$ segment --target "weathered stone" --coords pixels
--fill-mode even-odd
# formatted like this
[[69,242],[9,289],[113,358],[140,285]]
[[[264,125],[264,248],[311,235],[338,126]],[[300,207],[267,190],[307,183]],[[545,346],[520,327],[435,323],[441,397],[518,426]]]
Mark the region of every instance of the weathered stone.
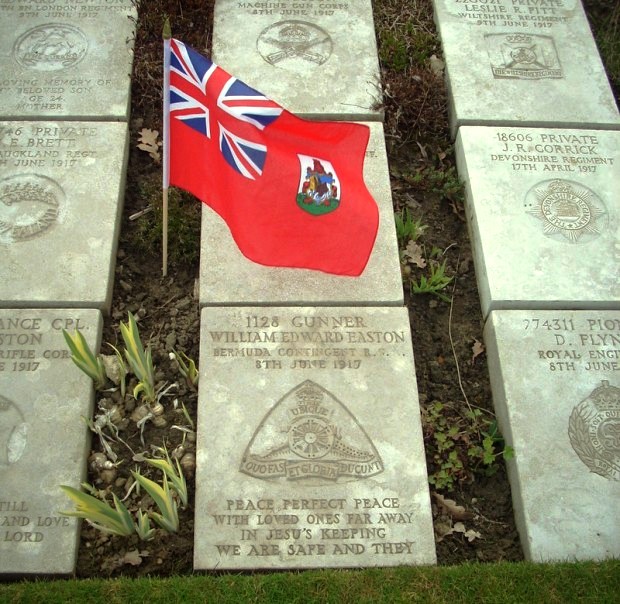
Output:
[[620,311],[492,311],[485,327],[485,338],[494,402],[500,426],[507,443],[514,449],[514,458],[507,462],[516,520],[526,558],[535,561],[559,561],[618,557],[620,553],[620,437]]
[[133,0],[90,0],[86,2],[68,2],[64,0],[48,0],[42,3],[29,0],[0,0],[0,56],[4,57],[2,74],[0,78],[0,119],[26,119],[30,117],[57,119],[127,120],[129,113],[130,88],[136,9]]
[[237,0],[218,0],[215,7],[212,54],[214,62],[246,83],[298,115],[323,119],[382,120],[380,77],[371,2],[367,0],[356,0],[352,2],[320,2],[316,0],[297,2],[287,0],[271,3],[241,2]]
[[195,569],[218,569],[350,567],[435,563],[435,549],[416,383],[407,312],[405,308],[304,308],[206,308],[202,310],[195,525]]
[[370,305],[403,305],[403,293],[391,195],[388,167],[382,125],[378,123],[369,123],[370,136],[364,169],[364,179],[379,208],[379,229],[369,263],[360,277],[342,277],[304,269],[276,268],[259,265],[247,259],[236,246],[224,221],[207,207],[203,208],[201,240],[200,287],[200,305],[326,305],[335,304]]
[[128,133],[126,123],[70,122],[0,122],[0,248],[3,252],[0,267],[0,307],[93,307],[108,310],[111,300],[116,246],[124,193]]
[[93,401],[92,381],[73,364],[61,330],[80,329],[92,349],[98,349],[102,325],[101,315],[98,310],[59,309],[3,310],[0,317],[0,574],[70,574],[74,572],[78,549],[79,525],[77,519],[60,516],[59,511],[73,509],[73,505],[60,489],[59,485],[78,487],[85,477],[90,437],[80,416],[91,417]]
[[479,291],[484,315],[494,309],[597,308],[616,308],[620,305],[619,220],[617,193],[620,189],[620,132],[610,131],[476,127],[460,127],[456,148],[459,174],[466,186],[466,209],[474,254]]
[[465,125],[485,125],[496,124],[526,126],[543,126],[620,129],[620,116],[584,12],[579,0],[516,1],[512,0],[475,1],[465,0],[434,0],[435,16],[444,51],[449,98],[450,125],[454,136],[458,127]]

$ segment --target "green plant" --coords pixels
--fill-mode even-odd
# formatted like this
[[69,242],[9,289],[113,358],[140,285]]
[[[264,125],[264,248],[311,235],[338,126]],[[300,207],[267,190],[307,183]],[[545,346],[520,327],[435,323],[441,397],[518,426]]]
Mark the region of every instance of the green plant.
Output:
[[121,396],[124,400],[126,393],[126,377],[128,373],[128,369],[121,352],[117,348],[111,344],[109,344],[113,349],[115,353],[117,361],[119,372],[119,381]]
[[172,463],[165,447],[161,448],[157,450],[165,455],[165,459],[160,458],[146,459],[144,460],[152,466],[162,471],[166,477],[170,480],[172,486],[180,498],[183,507],[187,506],[188,500],[188,495],[186,481],[179,464],[179,460],[175,460],[176,464],[176,470]]
[[455,407],[436,400],[422,408],[422,414],[425,442],[432,463],[429,467],[429,483],[439,490],[452,491],[459,483],[471,481],[476,474],[490,476],[498,471],[500,459],[507,460],[513,456],[512,448],[506,446],[498,430],[496,421],[489,413],[477,408],[473,408],[464,413]]
[[432,294],[449,303],[450,298],[440,291],[444,289],[451,283],[453,277],[445,276],[446,259],[440,264],[436,261],[430,263],[430,273],[429,278],[421,274],[419,281],[411,280],[410,289],[412,294]]
[[185,353],[173,351],[169,355],[171,360],[175,360],[178,366],[180,372],[186,380],[189,386],[194,388],[198,385],[199,373],[194,360],[188,357]]
[[415,220],[406,206],[399,212],[395,212],[395,223],[399,248],[402,249],[407,245],[410,240],[415,241],[423,234],[427,227],[428,226],[422,224],[421,220]]
[[154,370],[150,348],[144,349],[135,318],[129,311],[127,324],[121,322],[120,327],[122,337],[126,346],[125,355],[129,365],[138,380],[138,384],[134,388],[133,395],[136,400],[141,393],[147,403],[151,404],[156,401]]
[[66,330],[63,330],[63,335],[68,346],[71,352],[71,358],[78,368],[88,375],[93,380],[95,389],[101,389],[104,385],[106,381],[106,374],[102,359],[99,355],[95,356],[79,329],[75,331],[74,335],[70,335]]
[[[170,262],[186,266],[195,264],[199,260],[200,250],[200,237],[201,205],[190,194],[172,187],[169,191],[168,218],[168,258]],[[142,182],[138,194],[143,203],[149,210],[135,219],[135,236],[134,241],[138,249],[146,254],[152,254],[154,250],[161,250],[163,215],[161,197],[161,182],[155,178],[149,181]]]
[[[59,512],[63,515],[83,518],[94,527],[104,532],[122,536],[132,535],[135,527],[131,515],[126,507],[115,494],[112,494],[114,507],[89,494],[66,485],[61,485],[61,489],[76,503],[76,510]],[[94,488],[83,482],[82,487],[92,492],[96,492]]]
[[150,512],[150,515],[161,528],[171,533],[177,531],[179,526],[179,522],[177,505],[170,487],[166,473],[163,477],[162,486],[144,476],[138,471],[132,471],[132,475],[136,481],[147,493],[152,499],[161,513],[154,512]]

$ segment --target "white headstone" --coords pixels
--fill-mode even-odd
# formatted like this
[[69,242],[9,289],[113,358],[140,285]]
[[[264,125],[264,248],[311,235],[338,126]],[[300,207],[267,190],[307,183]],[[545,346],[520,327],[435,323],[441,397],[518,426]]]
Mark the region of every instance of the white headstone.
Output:
[[127,120],[129,114],[130,90],[136,10],[133,0],[94,0],[69,2],[65,0],[0,0],[0,54],[3,58],[3,68],[0,77],[0,119],[27,119],[31,117],[55,119]]
[[217,0],[215,7],[212,56],[215,63],[295,114],[308,117],[343,120],[382,120],[380,79],[371,0],[358,0],[351,2],[323,2],[318,0],[265,2],[246,2],[235,0]]
[[526,558],[535,561],[564,561],[620,557],[620,379],[620,311],[553,311],[493,311],[489,316],[484,333],[494,401],[500,427],[507,442],[514,450],[514,458],[507,462],[516,520]]
[[78,489],[85,476],[90,436],[81,416],[91,417],[94,391],[91,380],[74,365],[62,333],[63,328],[72,333],[79,328],[93,351],[98,349],[102,325],[101,313],[95,309],[4,310],[0,311],[0,574],[73,574],[78,552],[79,526],[77,519],[61,516],[60,511],[74,509],[73,504],[60,489],[58,485],[68,485]]
[[194,568],[199,569],[270,569],[412,565],[435,563],[435,548],[413,357],[407,312],[405,308],[206,308],[202,310],[196,486]]
[[377,203],[379,211],[379,231],[367,266],[359,277],[344,277],[303,269],[277,268],[262,266],[247,259],[238,249],[225,222],[209,208],[203,207],[201,238],[200,305],[328,305],[332,304],[375,305],[403,305],[403,291],[395,229],[389,175],[382,124],[369,122],[370,136],[364,168],[364,177],[367,187]]
[[0,247],[2,258],[0,265],[0,307],[93,307],[107,311],[111,301],[116,249],[123,200],[128,138],[127,123],[17,121],[0,123]]
[[435,18],[443,46],[449,95],[450,124],[454,136],[459,126],[501,124],[505,125],[620,129],[620,116],[584,12],[579,0],[434,0]]
[[459,176],[465,183],[466,206],[483,314],[495,309],[526,308],[618,308],[620,304],[620,265],[617,251],[620,238],[620,217],[618,202],[620,187],[620,132],[608,131],[479,127],[460,127],[456,147]]

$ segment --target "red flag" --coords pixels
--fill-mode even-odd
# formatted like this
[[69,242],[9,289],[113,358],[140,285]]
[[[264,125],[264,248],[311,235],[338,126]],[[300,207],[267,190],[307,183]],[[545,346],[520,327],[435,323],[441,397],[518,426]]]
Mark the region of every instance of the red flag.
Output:
[[[170,123],[166,153],[169,164],[169,182],[192,193],[219,214],[226,222],[241,252],[252,261],[269,266],[305,268],[341,275],[358,276],[364,270],[374,244],[378,227],[378,209],[363,180],[363,165],[370,131],[366,126],[354,123],[307,121],[295,116],[179,41],[172,39],[169,45],[169,95],[164,117]],[[329,82],[316,82],[322,86]]]

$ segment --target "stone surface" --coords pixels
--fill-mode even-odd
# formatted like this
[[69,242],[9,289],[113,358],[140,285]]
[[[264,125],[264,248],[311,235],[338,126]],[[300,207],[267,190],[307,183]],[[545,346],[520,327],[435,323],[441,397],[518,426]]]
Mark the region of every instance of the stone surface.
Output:
[[206,308],[202,310],[196,484],[195,569],[220,569],[348,567],[435,563],[435,551],[426,468],[408,319],[405,308]]
[[380,78],[371,1],[327,2],[308,0],[301,2],[286,0],[264,3],[233,0],[217,0],[215,7],[212,56],[215,63],[299,116],[345,120],[382,120]]
[[73,364],[61,330],[80,330],[93,350],[98,349],[102,323],[100,311],[83,309],[13,310],[1,309],[0,317],[0,574],[70,574],[74,572],[78,549],[79,525],[77,519],[60,516],[59,511],[73,509],[73,504],[60,490],[59,485],[78,487],[85,478],[90,436],[80,416],[91,417],[93,401],[92,381]]
[[0,0],[0,54],[3,58],[3,69],[0,78],[0,119],[26,119],[30,117],[57,119],[127,120],[129,113],[130,89],[136,9],[132,0],[92,0],[73,2],[62,0]]
[[469,0],[434,0],[435,18],[443,46],[449,95],[450,124],[454,136],[459,126],[470,124],[483,125],[495,124],[525,126],[549,126],[620,129],[620,116],[585,15],[579,0],[516,1],[512,0],[477,1]]
[[388,167],[382,125],[378,123],[368,123],[371,132],[364,169],[364,179],[379,208],[379,229],[376,241],[367,266],[360,277],[341,277],[312,270],[268,267],[254,263],[242,255],[234,242],[224,221],[207,206],[203,206],[201,239],[200,288],[200,305],[322,305],[339,304],[362,305],[403,305],[403,293],[391,195]]
[[0,247],[2,258],[0,265],[0,307],[94,307],[107,310],[111,301],[117,238],[123,202],[128,133],[126,123],[68,122],[17,122],[0,122]]
[[508,444],[514,448],[514,458],[507,463],[517,524],[526,558],[535,561],[616,558],[620,555],[620,340],[620,311],[495,311],[490,314],[484,331],[494,402],[500,427]]
[[465,181],[466,206],[483,314],[495,309],[552,308],[620,308],[620,266],[618,255],[620,239],[620,215],[618,211],[618,192],[620,188],[620,132],[608,131],[466,127],[460,129],[456,147],[459,176]]

